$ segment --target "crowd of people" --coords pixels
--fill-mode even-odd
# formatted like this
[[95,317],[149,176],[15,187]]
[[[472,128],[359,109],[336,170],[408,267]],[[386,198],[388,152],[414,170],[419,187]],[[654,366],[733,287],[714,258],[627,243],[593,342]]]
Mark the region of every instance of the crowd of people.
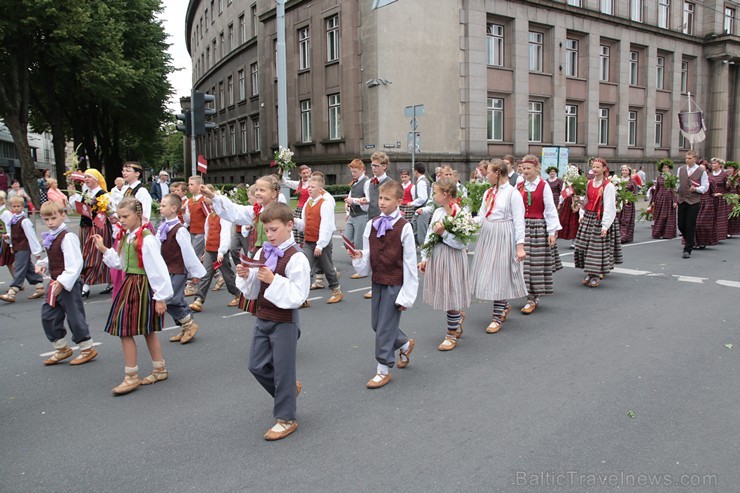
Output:
[[[158,335],[166,312],[180,328],[168,341],[188,345],[200,329],[194,314],[202,312],[214,277],[221,273],[214,290],[224,285],[233,297],[228,305],[252,313],[256,318],[249,358],[249,370],[274,399],[274,424],[265,435],[266,440],[279,440],[296,431],[296,399],[302,387],[296,376],[296,351],[300,329],[296,310],[309,307],[309,290],[329,287],[328,305],[344,300],[332,240],[337,232],[335,198],[325,190],[325,175],[301,165],[297,181],[279,175],[264,175],[246,190],[246,202],[219,192],[196,175],[183,182],[169,183],[166,173],[151,187],[159,205],[160,224],[152,225],[152,196],[141,180],[143,169],[139,163],[127,162],[111,190],[99,170],[87,169],[80,192],[72,185],[61,199],[53,179],[46,177],[46,199],[39,211],[48,230],[39,239],[24,210],[24,197],[0,195],[0,216],[4,230],[0,265],[7,265],[13,279],[3,301],[13,303],[26,282],[35,288],[29,299],[44,298],[41,313],[43,329],[55,352],[43,364],[52,366],[72,357],[65,321],[80,352],[69,364],[82,365],[97,357],[82,301],[93,285],[105,285],[113,300],[104,331],[120,338],[124,356],[124,379],[111,392],[120,396],[169,377]],[[369,176],[364,162],[356,158],[347,165],[353,179],[343,205],[347,217],[340,237],[355,270],[354,279],[370,277],[372,287],[365,297],[371,299],[371,326],[375,334],[375,374],[365,385],[374,390],[391,382],[391,369],[408,367],[415,342],[400,329],[400,317],[416,300],[420,273],[424,275],[423,303],[446,313],[440,352],[459,347],[467,309],[474,298],[492,303],[486,333],[499,332],[513,308],[509,300],[522,299],[521,314],[533,314],[544,298],[554,293],[553,274],[562,268],[557,238],[571,239],[576,267],[584,270],[583,285],[595,289],[622,259],[622,243],[634,240],[635,204],[626,200],[619,206],[617,187],[637,192],[645,179],[625,165],[612,175],[605,158],[592,159],[585,188],[577,193],[570,177],[559,178],[557,167],[543,171],[536,155],[480,161],[470,180],[486,189],[477,203],[467,197],[474,187],[461,182],[459,174],[448,165],[437,168],[432,182],[423,163],[399,172],[399,182],[388,176],[389,158],[384,152],[372,153]],[[668,238],[676,223],[685,237],[684,254],[713,243],[702,235],[703,221],[713,220],[715,235],[737,234],[718,200],[731,181],[718,160],[712,160],[712,179],[691,150],[677,173],[677,192],[666,196],[668,174],[658,176],[651,193],[655,209],[653,234]],[[152,360],[152,372],[140,379],[135,339],[143,335]],[[66,216],[69,209],[80,213],[79,236],[68,229]],[[298,203],[293,210],[280,192],[283,185],[293,189]],[[470,240],[478,238],[470,266],[467,254]],[[711,204],[711,219],[701,217]]]

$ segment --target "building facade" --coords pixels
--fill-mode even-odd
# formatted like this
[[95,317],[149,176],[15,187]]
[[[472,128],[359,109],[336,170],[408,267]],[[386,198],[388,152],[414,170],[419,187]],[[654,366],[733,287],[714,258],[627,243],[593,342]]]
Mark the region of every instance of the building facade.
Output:
[[[450,163],[464,173],[482,158],[513,154],[541,153],[542,147],[568,147],[572,162],[599,155],[613,161],[648,165],[664,157],[680,158],[689,145],[678,132],[677,113],[688,109],[688,93],[705,113],[707,140],[695,146],[701,155],[740,160],[740,36],[736,14],[740,4],[734,1],[618,0],[399,0],[374,11],[371,1],[291,0],[286,3],[286,33],[289,143],[298,161],[326,172],[329,183],[349,181],[346,163],[356,157],[366,158],[377,149],[389,153],[393,172],[411,165],[412,122],[403,109],[423,104],[424,114],[416,119],[417,159],[431,164]],[[219,183],[249,181],[267,171],[277,144],[276,13],[272,0],[191,0],[185,24],[193,64],[193,88],[216,96],[216,129],[198,140],[198,150],[209,159],[209,178]]]

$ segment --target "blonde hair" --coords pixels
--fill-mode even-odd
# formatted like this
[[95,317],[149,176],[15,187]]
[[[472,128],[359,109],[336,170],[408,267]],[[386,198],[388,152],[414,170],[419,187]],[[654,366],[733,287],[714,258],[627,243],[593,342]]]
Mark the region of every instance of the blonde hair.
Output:
[[203,180],[201,176],[197,175],[193,175],[195,176],[190,176],[188,179],[188,181],[194,181],[196,184],[201,185],[203,184]]
[[140,201],[133,197],[129,196],[121,200],[117,207],[118,210],[123,209],[129,210],[129,211],[134,213],[139,219],[141,222],[143,215],[143,210],[142,205]]
[[389,159],[386,153],[381,151],[375,151],[371,156],[371,161],[374,161],[382,165],[388,166],[389,162]]
[[495,159],[489,160],[488,171],[498,173],[499,177],[508,175],[508,169],[505,162],[501,159]]
[[457,183],[453,179],[447,178],[442,178],[434,183],[434,188],[437,189],[453,198],[457,198]]
[[4,191],[0,191],[0,203],[3,203],[3,205],[6,201],[6,194]]
[[41,205],[40,212],[41,217],[48,217],[57,214],[61,215],[65,214],[65,207],[58,202],[54,201],[47,201]]
[[47,181],[47,186],[50,187],[51,187],[52,184],[58,185],[58,183],[57,179],[53,178],[49,178],[45,181]]
[[320,174],[314,174],[310,177],[309,181],[311,182],[315,182],[317,184],[322,188],[323,188],[325,184],[325,180],[323,174],[324,173]]
[[10,197],[9,201],[10,205],[15,205],[17,204],[24,205],[24,199],[21,197],[17,195],[12,196],[14,197]]
[[175,213],[179,213],[182,207],[182,201],[181,197],[173,193],[170,193],[165,195],[162,199],[162,203],[166,203],[173,207]]
[[379,192],[389,192],[393,194],[397,200],[402,200],[404,192],[402,185],[398,182],[394,180],[386,180],[379,188]]

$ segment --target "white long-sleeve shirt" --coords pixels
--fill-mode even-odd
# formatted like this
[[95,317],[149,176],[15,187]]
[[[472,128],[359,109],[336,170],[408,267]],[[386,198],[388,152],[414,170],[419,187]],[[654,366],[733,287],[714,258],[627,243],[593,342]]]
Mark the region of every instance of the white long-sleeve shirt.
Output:
[[[285,268],[285,276],[275,274],[274,281],[265,289],[264,297],[280,309],[298,309],[308,297],[310,289],[310,265],[305,255],[299,251],[292,255]],[[244,295],[249,300],[258,299],[261,283],[257,277],[259,268],[251,268],[246,278],[240,276],[236,276],[236,286]],[[284,251],[296,244],[292,236],[278,247]],[[261,258],[262,247],[256,253],[255,258]]]
[[110,204],[113,211],[116,211],[120,202],[123,198],[125,188],[118,189],[115,185],[109,192],[110,198]]
[[5,230],[9,236],[10,233],[10,226],[11,226],[10,222],[13,216],[13,214],[3,205],[0,209],[0,220],[2,220],[5,226]]
[[[401,233],[401,241],[403,245],[403,284],[394,304],[408,308],[412,307],[416,299],[418,288],[418,279],[415,237],[411,224],[407,222],[404,226]],[[352,263],[357,273],[362,276],[370,276],[372,271],[370,257],[373,253],[369,249],[372,226],[376,219],[368,221],[363,235],[364,239],[363,244],[367,247],[362,250],[362,257],[358,259],[353,259]],[[400,212],[397,210],[389,216],[393,217],[392,226],[396,224],[401,217]],[[380,217],[386,215],[382,213]]]
[[[64,261],[64,270],[56,279],[67,291],[71,291],[79,278],[83,267],[83,261],[79,238],[73,233],[68,231],[62,240],[61,245]],[[37,267],[44,266],[48,270],[49,262],[48,257],[35,262]],[[51,233],[59,232],[59,229],[67,229],[65,224]]]
[[[151,287],[154,293],[153,300],[160,301],[165,301],[173,296],[173,290],[167,265],[161,255],[161,244],[154,234],[144,236],[142,243],[142,256],[144,269]],[[121,249],[121,255],[114,249],[110,248],[104,253],[103,260],[107,266],[114,269],[124,270],[124,262],[123,255],[124,249]],[[140,228],[137,229],[127,234],[125,240],[128,244],[136,242],[135,234]]]
[[[604,189],[602,198],[603,212],[601,217],[602,229],[608,230],[616,217],[616,190],[613,184],[606,177],[607,183]],[[580,212],[581,218],[584,214],[588,201],[588,192],[584,195]]]
[[422,207],[426,205],[429,197],[429,193],[427,181],[421,179],[425,176],[421,176],[416,179],[415,187],[412,191],[412,195],[416,197],[411,203],[414,207],[418,208]]
[[[424,242],[426,243],[434,233],[433,228],[434,224],[440,221],[443,221],[448,215],[444,207],[439,207],[434,212],[431,219]],[[461,250],[466,248],[467,244],[458,239],[455,235],[446,230],[445,230],[441,236],[443,243],[455,249]],[[421,255],[422,261],[426,261],[428,257],[426,250],[422,250]]]
[[[351,186],[348,196],[354,199],[362,199],[369,198],[369,191],[370,179],[364,174],[357,179],[358,182],[364,179],[363,186],[363,195],[358,197],[352,195]],[[354,203],[351,205],[359,205],[361,209],[366,212],[369,208],[369,204],[358,204]]]
[[185,227],[180,227],[176,233],[175,238],[180,248],[185,267],[190,277],[201,278],[206,275],[206,270],[197,256],[192,245],[191,236]]
[[75,202],[82,202],[86,196],[93,199],[93,204],[95,204],[96,194],[101,190],[101,187],[97,187],[93,189],[88,188],[84,184],[82,188],[82,193],[77,193],[70,195],[68,199],[69,203],[73,210],[75,209]]
[[[707,171],[703,171],[701,175],[700,182],[700,186],[695,188],[696,193],[703,194],[707,192],[709,188],[709,183]],[[694,164],[694,166],[690,167],[686,167],[687,174],[690,180],[691,175],[695,172],[698,167],[698,164]],[[677,168],[676,175],[680,178],[680,171],[683,166]]]
[[521,194],[507,182],[502,185],[499,185],[493,209],[490,215],[486,217],[488,205],[487,201],[494,188],[489,188],[484,194],[479,212],[475,219],[478,222],[484,227],[486,222],[491,222],[512,221],[514,229],[514,236],[516,244],[523,244],[525,237],[525,223],[524,218],[525,212],[524,203]]
[[[333,199],[329,201],[325,195],[320,198],[314,200],[324,199],[320,206],[320,214],[319,237],[315,246],[323,250],[332,240],[332,236],[336,229],[334,209],[335,205]],[[301,218],[295,218],[295,227],[300,232],[305,232],[306,215],[310,207],[311,198],[303,206]]]
[[[544,217],[546,224],[548,235],[554,235],[557,231],[562,229],[559,219],[559,215],[555,206],[552,193],[548,193],[549,189],[549,185],[547,183],[543,192],[544,210]],[[534,192],[542,179],[537,176],[534,182],[525,181],[524,183],[525,191]]]
[[[220,232],[219,241],[218,254],[224,256],[229,250],[231,242],[232,230],[232,222],[226,220],[222,217],[219,217],[220,227],[221,227]],[[208,217],[205,222],[204,236],[208,239],[209,226],[209,222]]]
[[235,204],[227,197],[223,195],[216,195],[212,200],[213,207],[215,211],[221,218],[231,222],[245,226],[254,226],[255,213],[252,205],[247,206]]
[[[142,206],[142,213],[143,221],[145,222],[151,219],[152,198],[147,189],[146,186],[142,186],[137,192],[134,197],[141,202]],[[124,195],[126,190],[135,188],[141,181],[137,181],[132,184],[124,186]]]

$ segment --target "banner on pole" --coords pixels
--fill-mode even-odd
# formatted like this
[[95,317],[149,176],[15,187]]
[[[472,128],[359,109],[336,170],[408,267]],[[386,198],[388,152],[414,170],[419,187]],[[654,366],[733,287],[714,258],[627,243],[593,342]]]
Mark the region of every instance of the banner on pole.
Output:
[[678,119],[680,131],[688,141],[692,144],[704,141],[706,137],[706,129],[703,117],[703,112],[699,111],[695,111],[693,112],[682,112],[678,113]]
[[207,174],[208,168],[207,161],[203,154],[199,154],[197,160],[197,170],[203,174]]

